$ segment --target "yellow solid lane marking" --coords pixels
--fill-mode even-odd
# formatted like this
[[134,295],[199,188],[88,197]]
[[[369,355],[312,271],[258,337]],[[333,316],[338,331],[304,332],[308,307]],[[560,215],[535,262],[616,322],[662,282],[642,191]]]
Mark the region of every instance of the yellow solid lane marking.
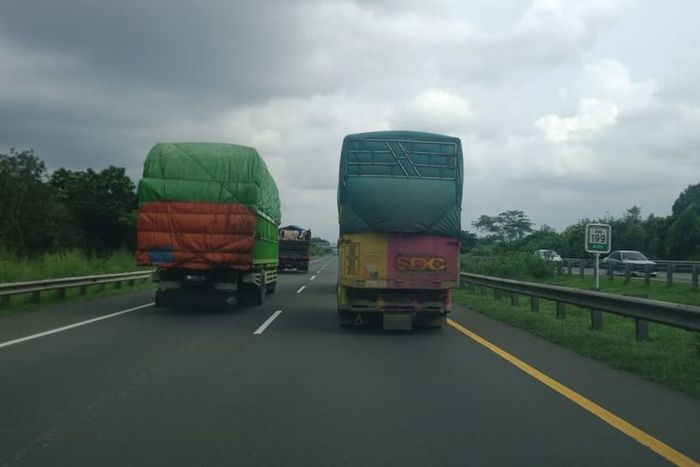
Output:
[[452,320],[448,319],[448,324],[463,334],[490,350],[539,381],[607,423],[650,449],[669,461],[680,466],[700,466],[697,462],[676,450],[602,407],[555,380],[504,350]]

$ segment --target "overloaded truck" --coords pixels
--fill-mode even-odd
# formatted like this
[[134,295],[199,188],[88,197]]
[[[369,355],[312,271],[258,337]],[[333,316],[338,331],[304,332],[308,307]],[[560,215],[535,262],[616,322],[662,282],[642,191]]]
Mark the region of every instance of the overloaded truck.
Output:
[[341,325],[381,325],[383,329],[407,330],[416,325],[442,326],[451,307],[450,289],[458,286],[463,178],[463,163],[461,143],[458,138],[429,133],[404,131],[384,131],[348,135],[344,139],[341,152],[338,193],[339,226],[340,230],[339,248],[338,311]]
[[254,148],[230,144],[200,143],[158,143],[150,151],[145,162],[143,176],[138,185],[137,264],[155,267],[152,279],[157,283],[156,306],[169,306],[191,304],[219,304],[240,302],[248,304],[262,304],[267,293],[273,293],[276,289],[278,257],[278,228],[281,216],[278,189],[263,160]]
[[308,271],[311,254],[311,230],[292,225],[287,225],[279,229],[279,270],[292,269],[300,271]]

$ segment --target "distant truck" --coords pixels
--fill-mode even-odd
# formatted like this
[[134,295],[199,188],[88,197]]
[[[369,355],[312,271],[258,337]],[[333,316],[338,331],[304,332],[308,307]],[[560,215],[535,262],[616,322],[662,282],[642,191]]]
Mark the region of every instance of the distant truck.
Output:
[[156,267],[152,279],[159,285],[155,297],[156,307],[193,304],[219,304],[241,302],[248,304],[262,304],[267,293],[274,293],[277,281],[278,249],[278,228],[281,216],[278,189],[263,160],[254,148],[230,144],[198,143],[158,143],[151,149],[145,161],[143,176],[138,185],[139,214],[137,228],[137,261],[139,265]]
[[344,138],[341,154],[338,193],[338,206],[340,230],[339,249],[338,310],[341,326],[380,324],[383,329],[407,330],[417,325],[442,326],[451,307],[451,289],[459,285],[459,265],[463,176],[462,144],[458,138],[429,133],[401,131],[385,131],[349,135]]
[[292,269],[300,271],[308,271],[311,254],[311,230],[292,225],[287,225],[279,229],[279,270]]

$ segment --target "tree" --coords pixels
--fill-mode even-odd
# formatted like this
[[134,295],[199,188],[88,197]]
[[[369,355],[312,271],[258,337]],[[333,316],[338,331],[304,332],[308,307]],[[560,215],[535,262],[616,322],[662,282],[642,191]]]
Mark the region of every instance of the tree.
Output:
[[0,219],[0,245],[22,256],[50,248],[53,243],[55,214],[59,207],[52,201],[50,188],[45,184],[46,170],[44,163],[37,157],[32,149],[17,151],[11,147],[9,154],[0,154]]
[[76,225],[82,230],[87,248],[98,252],[115,249],[133,243],[127,239],[135,235],[134,212],[137,206],[134,183],[125,175],[125,169],[112,166],[99,172],[89,169],[82,171],[73,171],[61,168],[54,172],[50,179],[51,186],[56,190],[59,200],[66,205]]
[[533,231],[533,224],[521,210],[510,210],[502,212],[494,217],[486,215],[481,215],[472,225],[478,230],[488,233],[490,237],[499,242],[508,243],[525,238],[525,236]]
[[689,185],[679,196],[674,202],[672,206],[672,215],[674,218],[680,216],[686,209],[690,204],[694,203],[700,206],[700,182],[699,184]]
[[696,259],[700,258],[700,203],[690,203],[678,216],[673,215],[674,219],[670,227],[669,234],[669,252],[672,259]]

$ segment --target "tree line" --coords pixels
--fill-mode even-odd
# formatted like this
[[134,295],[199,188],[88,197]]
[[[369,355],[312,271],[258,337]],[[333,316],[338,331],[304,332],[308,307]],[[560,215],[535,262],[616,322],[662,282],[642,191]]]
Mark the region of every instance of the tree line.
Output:
[[641,209],[637,206],[630,207],[621,217],[607,216],[595,219],[583,218],[559,232],[549,226],[544,225],[537,229],[524,212],[520,210],[508,210],[494,216],[482,215],[472,224],[477,233],[466,231],[462,232],[462,250],[475,255],[490,256],[505,252],[521,251],[532,252],[539,249],[553,249],[564,257],[578,258],[587,256],[584,247],[585,225],[589,223],[603,223],[612,225],[612,250],[625,249],[641,251],[649,257],[659,259],[700,260],[700,183],[687,187],[677,198],[672,206],[672,213],[668,216],[658,216],[651,214],[643,219]]
[[29,257],[50,251],[78,249],[100,254],[123,248],[135,249],[135,232],[137,216],[137,201],[134,183],[127,176],[124,168],[111,166],[99,171],[91,170],[75,171],[62,168],[49,174],[44,163],[31,149],[19,151],[13,148],[6,154],[0,154],[0,215],[3,220],[0,224],[0,250],[22,257]]

